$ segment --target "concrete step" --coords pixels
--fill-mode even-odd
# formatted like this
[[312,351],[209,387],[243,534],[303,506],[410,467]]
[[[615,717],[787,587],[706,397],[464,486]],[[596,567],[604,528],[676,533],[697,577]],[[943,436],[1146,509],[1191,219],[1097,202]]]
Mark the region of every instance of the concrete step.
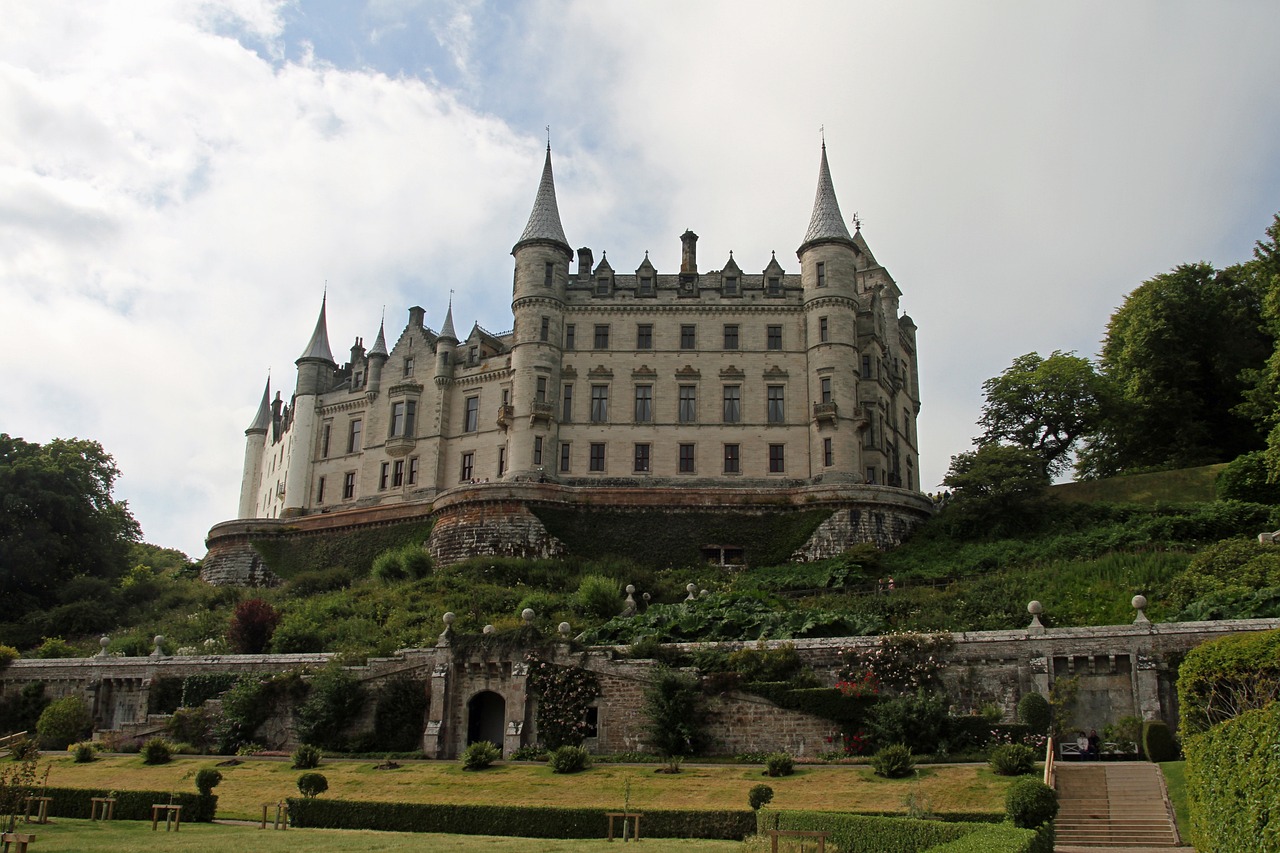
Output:
[[1170,848],[1176,846],[1177,838],[1165,801],[1159,768],[1150,764],[1131,764],[1081,767],[1060,765],[1057,777],[1060,807],[1056,825],[1057,843],[1077,847],[1112,847]]

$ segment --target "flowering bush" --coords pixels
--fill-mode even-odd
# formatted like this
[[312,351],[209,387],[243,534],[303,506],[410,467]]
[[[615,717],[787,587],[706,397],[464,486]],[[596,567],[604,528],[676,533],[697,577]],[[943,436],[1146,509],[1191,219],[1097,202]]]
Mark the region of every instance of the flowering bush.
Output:
[[865,755],[869,748],[869,739],[863,731],[859,730],[855,733],[840,735],[838,739],[829,737],[824,740],[833,748],[822,755],[825,760],[833,760],[845,757]]
[[579,667],[564,667],[543,660],[533,652],[526,657],[529,667],[526,685],[528,692],[538,699],[537,722],[540,741],[551,750],[563,745],[579,746],[588,734],[587,709],[601,691],[595,674]]
[[880,637],[876,645],[866,648],[848,648],[840,650],[838,654],[844,665],[840,674],[840,682],[855,685],[877,685],[877,692],[881,689],[898,693],[910,693],[936,687],[940,674],[947,664],[943,656],[954,646],[953,636],[949,632],[927,633],[903,631],[890,633]]
[[880,689],[880,681],[873,672],[866,670],[860,673],[851,673],[849,677],[839,681],[835,684],[835,688],[841,691],[843,695],[851,697],[867,697],[879,695]]

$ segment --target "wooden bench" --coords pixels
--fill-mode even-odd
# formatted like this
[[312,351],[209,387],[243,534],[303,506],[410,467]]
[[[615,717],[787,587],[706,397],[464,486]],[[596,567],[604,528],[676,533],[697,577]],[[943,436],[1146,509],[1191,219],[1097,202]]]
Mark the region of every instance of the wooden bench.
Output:
[[116,798],[106,797],[91,797],[91,820],[113,820],[114,816],[114,806],[116,802]]
[[276,830],[287,830],[288,826],[288,804],[284,801],[279,801],[274,803],[263,803],[262,808],[262,816],[260,828],[265,830],[267,825],[268,810],[274,806],[275,810],[274,822],[272,828]]
[[639,813],[621,812],[606,813],[608,820],[608,831],[607,840],[611,842],[614,840],[614,836],[615,820],[620,818],[622,831],[621,840],[625,843],[627,840],[627,819],[633,819],[634,827],[633,840],[638,842],[640,839],[640,820],[643,815]]
[[170,804],[153,804],[153,813],[152,828],[154,832],[157,828],[159,819],[162,812],[165,816],[166,832],[170,831],[172,824],[172,831],[180,831],[180,827],[182,806]]
[[803,852],[804,844],[803,839],[810,838],[816,839],[818,853],[825,853],[825,842],[829,836],[829,832],[821,831],[779,830],[768,830],[766,834],[771,837],[771,853],[778,853],[778,837],[801,838],[801,849]]
[[14,833],[4,833],[0,835],[0,843],[2,843],[5,853],[9,853],[10,845],[15,845],[13,849],[13,853],[27,853],[28,845],[36,840],[36,836],[32,834]]
[[33,805],[37,805],[37,817],[35,822],[39,824],[47,824],[49,804],[53,798],[45,796],[30,796],[26,798],[26,807],[24,817],[24,822],[28,823],[32,823],[32,811]]

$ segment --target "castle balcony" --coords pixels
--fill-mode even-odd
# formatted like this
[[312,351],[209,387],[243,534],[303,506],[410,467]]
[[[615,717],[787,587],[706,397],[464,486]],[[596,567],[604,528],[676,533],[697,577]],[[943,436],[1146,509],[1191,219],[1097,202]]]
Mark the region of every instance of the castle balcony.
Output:
[[550,423],[554,409],[552,403],[533,401],[530,417],[530,426],[534,425],[540,421],[544,423]]
[[411,452],[416,443],[416,438],[407,436],[395,436],[387,439],[384,449],[389,456],[394,457],[400,457],[405,456]]
[[836,402],[815,402],[813,405],[813,418],[816,423],[821,426],[825,423],[835,427],[838,414],[838,408]]
[[512,405],[508,404],[503,404],[498,407],[498,412],[496,422],[499,428],[505,431],[512,422],[514,418],[514,409]]

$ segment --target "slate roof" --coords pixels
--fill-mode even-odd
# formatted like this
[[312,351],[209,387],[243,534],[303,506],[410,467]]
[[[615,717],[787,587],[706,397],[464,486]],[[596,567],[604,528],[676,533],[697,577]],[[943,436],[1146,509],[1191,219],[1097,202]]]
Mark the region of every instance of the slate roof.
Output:
[[525,229],[516,245],[517,247],[526,242],[540,240],[553,242],[569,248],[560,219],[555,191],[552,167],[550,146],[548,144],[543,172],[531,214]]
[[801,249],[812,243],[820,241],[838,240],[844,242],[852,242],[851,236],[841,214],[831,178],[824,142],[822,149],[818,184],[810,224],[802,242]]
[[317,359],[336,364],[332,355],[328,339],[326,313],[327,294],[322,300],[322,304],[315,329],[309,343],[298,361],[309,359]]

